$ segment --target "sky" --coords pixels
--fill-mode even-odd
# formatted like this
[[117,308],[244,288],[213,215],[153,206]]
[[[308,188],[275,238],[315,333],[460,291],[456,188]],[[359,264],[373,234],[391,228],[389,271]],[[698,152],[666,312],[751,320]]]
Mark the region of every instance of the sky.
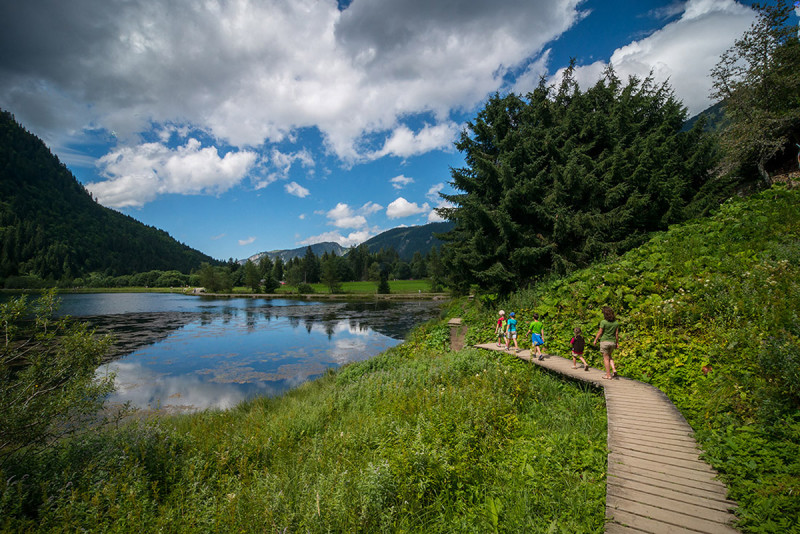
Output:
[[451,193],[450,169],[465,166],[453,143],[491,95],[532,91],[542,77],[555,84],[572,57],[577,61],[576,78],[584,90],[595,82],[607,65],[612,64],[621,79],[653,73],[659,83],[667,79],[692,116],[712,104],[710,68],[756,18],[751,8],[733,0],[338,0],[0,0],[0,106],[45,142],[99,203],[166,231],[176,239],[217,259],[243,259],[263,251],[293,248],[328,240],[352,247],[385,230],[441,220],[434,209],[446,205],[439,193]]

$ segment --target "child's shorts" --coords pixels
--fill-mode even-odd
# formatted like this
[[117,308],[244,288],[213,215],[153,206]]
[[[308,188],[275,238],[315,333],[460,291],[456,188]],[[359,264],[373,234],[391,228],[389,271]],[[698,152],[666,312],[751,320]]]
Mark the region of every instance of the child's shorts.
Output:
[[531,335],[531,339],[533,346],[537,346],[544,345],[543,339],[541,335],[539,334],[534,333]]
[[517,337],[517,332],[515,331],[513,331],[508,333],[508,337],[511,339],[516,339]]

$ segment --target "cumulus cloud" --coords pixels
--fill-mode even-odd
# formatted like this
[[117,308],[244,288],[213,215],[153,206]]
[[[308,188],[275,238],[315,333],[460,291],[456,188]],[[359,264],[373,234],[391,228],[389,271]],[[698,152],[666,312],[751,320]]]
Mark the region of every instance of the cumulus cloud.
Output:
[[424,213],[430,210],[429,204],[425,203],[421,206],[408,201],[402,197],[398,197],[396,200],[389,204],[386,211],[387,216],[392,219],[407,217]]
[[240,246],[245,246],[253,243],[256,239],[256,237],[252,237],[252,236],[245,239],[241,239],[237,241]]
[[309,190],[293,181],[286,184],[285,189],[290,195],[296,196],[300,198],[304,198],[310,194]]
[[332,225],[338,228],[358,228],[366,226],[367,222],[365,216],[357,214],[345,203],[338,203],[335,208],[328,211],[326,215]]
[[379,204],[369,201],[362,206],[359,210],[360,213],[367,216],[382,210],[384,207]]
[[[753,10],[733,0],[690,0],[684,4],[682,17],[645,38],[615,50],[609,61],[620,78],[626,80],[631,74],[643,79],[652,71],[657,82],[669,81],[678,98],[682,99],[692,116],[712,104],[709,95],[712,85],[709,73],[723,52],[727,49],[748,29],[755,18]],[[575,72],[576,79],[582,88],[590,86],[599,79],[607,64],[601,60],[592,64],[578,67]],[[564,69],[560,69],[552,79],[556,84],[561,79]]]
[[414,182],[414,179],[403,175],[399,175],[389,180],[393,188],[397,189],[401,189],[407,185]]
[[438,202],[442,200],[439,194],[444,188],[445,184],[441,182],[431,186],[425,196],[432,202]]
[[[138,134],[159,125],[164,139],[183,128],[199,129],[223,143],[244,149],[293,139],[298,129],[317,128],[331,151],[348,162],[390,154],[404,157],[448,145],[456,129],[449,118],[451,110],[475,107],[487,94],[504,86],[506,74],[535,55],[579,19],[579,0],[466,0],[457,4],[419,0],[354,0],[342,11],[334,0],[207,2],[174,2],[170,0],[131,0],[120,4],[103,0],[10,2],[0,23],[0,50],[14,50],[0,58],[0,106],[11,110],[34,131],[50,141],[55,133],[74,132],[93,126],[116,131],[123,146],[139,144]],[[414,133],[405,124],[405,118],[417,114],[432,117],[433,122]],[[362,142],[371,135],[378,135],[379,152]]]
[[239,183],[252,168],[257,158],[256,154],[250,151],[230,152],[221,157],[215,147],[204,147],[195,139],[189,139],[185,145],[172,149],[160,143],[147,143],[132,147],[119,148],[100,158],[97,163],[101,173],[107,180],[87,184],[86,188],[104,205],[114,207],[136,207],[154,199],[159,194],[169,193],[188,194],[219,194]]
[[435,210],[435,208],[455,207],[455,205],[439,196],[439,195],[446,185],[445,183],[437,183],[430,187],[425,196],[436,206],[428,212],[427,222],[441,222],[445,220]]
[[340,232],[336,231],[328,232],[310,237],[297,243],[300,245],[309,245],[322,242],[335,242],[344,247],[356,246],[362,243],[374,235],[374,233],[367,230],[359,230],[361,231],[350,232],[347,236],[343,236]]
[[392,155],[405,158],[437,149],[451,149],[454,141],[460,130],[459,126],[452,122],[433,126],[426,125],[419,132],[415,133],[405,125],[397,126],[386,140],[382,148],[369,155],[367,159],[376,159],[388,155]]
[[294,164],[298,162],[305,168],[314,167],[315,163],[313,157],[307,149],[303,149],[297,152],[289,153],[284,153],[274,148],[271,153],[271,163],[280,170],[283,175],[287,175]]

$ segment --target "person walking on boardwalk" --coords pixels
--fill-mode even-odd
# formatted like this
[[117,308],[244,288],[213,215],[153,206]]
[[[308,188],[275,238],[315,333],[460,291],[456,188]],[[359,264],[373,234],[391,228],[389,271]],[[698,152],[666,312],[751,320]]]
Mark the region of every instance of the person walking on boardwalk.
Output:
[[604,318],[600,323],[599,328],[594,341],[595,346],[600,341],[600,351],[603,356],[604,361],[605,373],[604,379],[610,379],[617,376],[617,372],[613,358],[613,352],[618,346],[619,330],[620,324],[616,321],[614,312],[609,306],[603,306],[602,311]]
[[531,357],[535,356],[533,351],[540,361],[544,359],[541,348],[544,344],[543,324],[539,320],[539,315],[535,312],[533,315],[534,321],[531,322],[529,326],[528,333],[531,335],[532,349]]
[[583,356],[585,345],[585,341],[581,334],[581,329],[577,326],[574,330],[574,335],[571,340],[570,343],[572,349],[573,369],[577,369],[577,357],[583,362],[585,372],[588,371],[589,367]]
[[507,324],[506,346],[506,350],[510,350],[510,343],[512,339],[515,347],[516,352],[519,352],[517,337],[517,321],[515,317],[515,312],[511,312],[508,319]]
[[495,333],[497,337],[497,346],[502,348],[505,335],[506,325],[506,321],[505,314],[504,310],[499,310],[499,317],[496,324],[496,328]]

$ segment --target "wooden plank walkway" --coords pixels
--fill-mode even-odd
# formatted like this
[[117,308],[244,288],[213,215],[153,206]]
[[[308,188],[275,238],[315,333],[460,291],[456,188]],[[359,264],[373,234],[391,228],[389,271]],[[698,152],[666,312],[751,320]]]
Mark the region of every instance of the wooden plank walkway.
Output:
[[[733,526],[735,502],[726,499],[727,489],[716,477],[715,471],[698,457],[700,452],[693,437],[692,429],[669,399],[655,387],[628,378],[602,379],[604,371],[590,367],[587,372],[578,361],[578,369],[572,369],[572,360],[558,356],[546,355],[544,360],[531,359],[529,350],[521,350],[515,356],[572,378],[591,383],[603,388],[607,406],[608,428],[608,460],[606,506],[606,532],[610,534],[641,533],[665,534],[680,533],[737,533]],[[505,351],[493,343],[475,345],[483,350]]]

